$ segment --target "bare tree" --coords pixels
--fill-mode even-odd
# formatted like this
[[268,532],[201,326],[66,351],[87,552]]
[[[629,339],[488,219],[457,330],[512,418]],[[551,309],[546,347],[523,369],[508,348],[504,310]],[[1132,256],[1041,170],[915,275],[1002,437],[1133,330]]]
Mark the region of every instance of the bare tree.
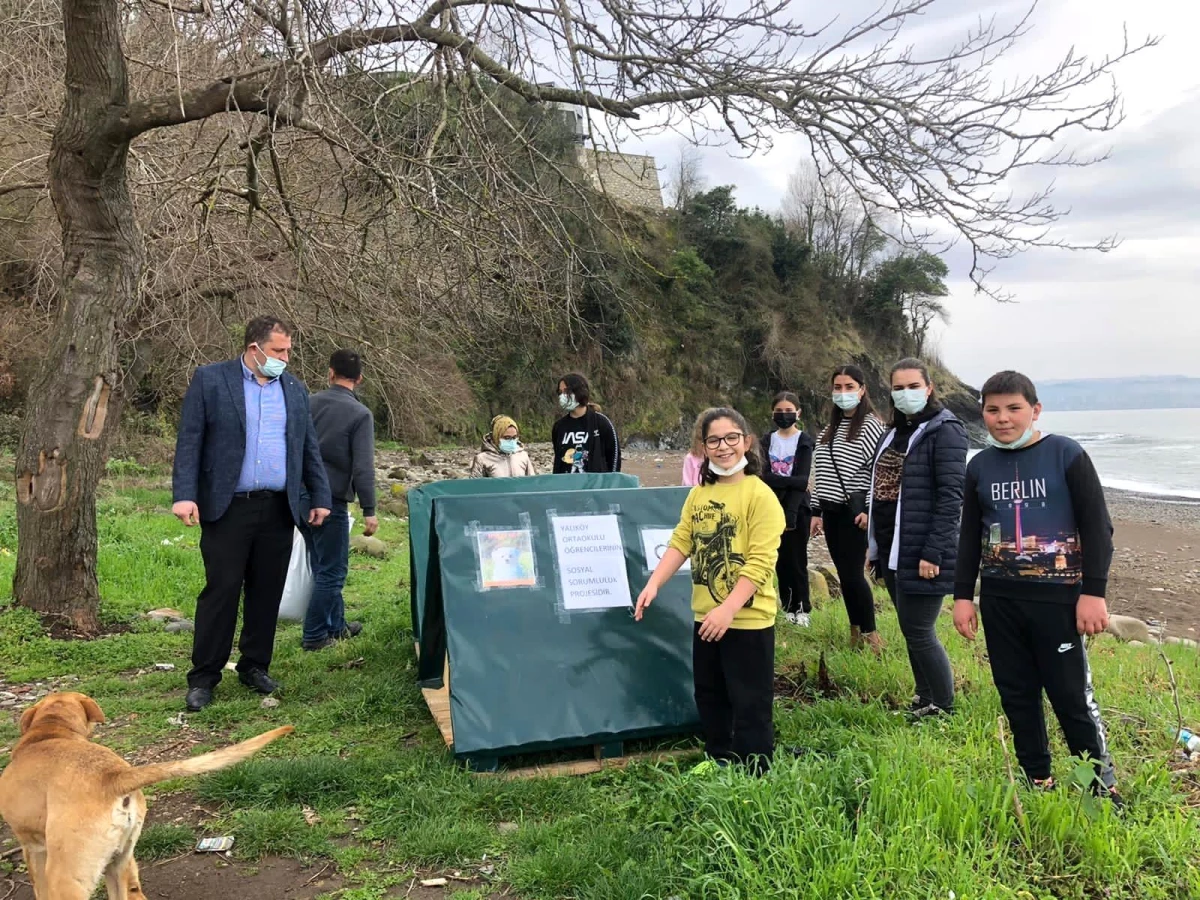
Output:
[[[992,78],[995,61],[1027,32],[1025,21],[1010,29],[984,22],[952,50],[925,55],[896,43],[896,34],[935,0],[898,0],[844,31],[807,30],[790,19],[787,0],[631,0],[626,4],[572,0],[532,6],[511,0],[139,0],[61,0],[62,43],[53,35],[50,58],[61,59],[62,107],[37,110],[42,132],[49,131],[47,180],[33,154],[7,172],[0,193],[48,187],[61,230],[62,260],[54,324],[43,371],[30,391],[16,468],[20,544],[14,590],[18,602],[91,631],[97,627],[95,491],[121,404],[121,343],[150,291],[171,291],[147,267],[147,236],[139,228],[131,181],[171,194],[177,182],[155,176],[178,128],[199,148],[214,140],[242,156],[239,167],[205,167],[210,188],[192,199],[201,210],[238,200],[244,211],[244,234],[236,252],[277,295],[304,290],[326,262],[346,277],[326,280],[331,302],[355,278],[337,258],[356,234],[365,253],[385,254],[397,218],[442,239],[436,258],[444,268],[423,296],[439,299],[438,315],[455,315],[472,295],[461,286],[484,276],[506,277],[506,250],[523,235],[506,233],[506,209],[536,177],[486,165],[486,148],[466,136],[442,143],[457,126],[457,97],[470,96],[514,146],[524,142],[523,127],[500,98],[575,105],[637,126],[643,110],[666,110],[668,122],[701,122],[754,150],[780,131],[800,132],[811,141],[821,177],[839,174],[859,197],[916,226],[932,217],[948,222],[975,250],[977,279],[985,261],[1031,246],[1061,243],[1047,229],[1062,216],[1045,191],[1014,200],[998,187],[1015,170],[1089,163],[1057,148],[1074,133],[1110,130],[1119,120],[1118,96],[1108,80],[1113,64],[1149,41],[1094,63],[1070,53],[1055,67],[1019,82]],[[370,104],[419,93],[434,114],[406,144],[385,141]],[[525,202],[524,235],[567,228],[556,205]],[[325,159],[317,180],[299,180],[285,169],[287,148],[309,162]],[[344,92],[363,74],[379,87],[386,72],[393,82],[346,109]],[[190,265],[200,270],[211,252],[201,215],[195,224]],[[145,59],[126,52],[126,42],[148,32],[160,36]],[[340,198],[353,214],[348,232],[326,214]],[[305,222],[297,191],[314,212]],[[388,284],[375,284],[370,293],[386,297]],[[207,54],[207,69],[188,57]]]
[[811,247],[819,264],[826,273],[835,277],[852,277],[857,280],[886,242],[886,236],[879,220],[887,215],[862,198],[852,185],[835,173],[822,179],[814,163],[803,161],[790,176],[782,204],[782,214],[786,227]]
[[949,314],[942,300],[949,294],[944,281],[949,269],[940,257],[923,250],[915,253],[902,253],[882,262],[872,272],[872,286],[874,307],[897,312],[902,316],[915,345],[915,356],[924,355],[929,329],[935,321],[949,322]]
[[949,313],[941,301],[929,296],[914,296],[908,298],[907,313],[915,343],[915,352],[918,357],[923,356],[927,349],[927,339],[931,325],[939,319],[945,323],[949,323]]
[[697,147],[684,142],[680,147],[677,157],[672,163],[668,173],[667,186],[670,206],[677,211],[682,211],[691,199],[704,189],[705,181],[702,169],[702,159]]

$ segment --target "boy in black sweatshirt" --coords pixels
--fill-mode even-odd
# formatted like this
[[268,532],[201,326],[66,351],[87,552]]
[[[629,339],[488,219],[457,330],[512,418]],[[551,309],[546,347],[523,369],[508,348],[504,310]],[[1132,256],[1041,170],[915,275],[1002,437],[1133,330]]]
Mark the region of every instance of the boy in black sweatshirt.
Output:
[[1087,453],[1073,440],[1035,430],[1041,407],[1032,381],[1020,373],[1007,371],[991,376],[982,388],[983,417],[989,432],[989,446],[968,463],[955,589],[954,624],[962,636],[973,641],[978,626],[973,598],[976,575],[981,574],[980,604],[991,671],[1013,734],[1016,755],[1026,775],[1036,787],[1054,787],[1042,696],[1046,692],[1073,755],[1090,758],[1096,770],[1095,792],[1119,803],[1105,730],[1096,701],[1083,636],[1102,633],[1109,623],[1104,593],[1113,552],[1112,527],[1099,478]]

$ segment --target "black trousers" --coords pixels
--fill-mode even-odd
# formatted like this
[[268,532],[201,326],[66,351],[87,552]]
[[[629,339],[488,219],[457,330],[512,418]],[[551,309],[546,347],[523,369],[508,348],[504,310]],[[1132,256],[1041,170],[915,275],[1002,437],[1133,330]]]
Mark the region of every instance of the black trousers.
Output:
[[225,514],[214,522],[202,523],[200,544],[207,582],[197,601],[191,670],[188,674],[188,687],[216,687],[231,653],[237,622],[239,601],[244,589],[243,620],[239,649],[238,672],[270,668],[278,614],[292,549],[294,524],[285,492],[234,498]]
[[838,505],[823,509],[823,523],[828,550],[836,568],[850,624],[858,627],[864,634],[876,631],[875,611],[873,596],[864,571],[868,546],[867,532],[854,524],[853,517],[848,506]]
[[788,613],[802,612],[806,613],[811,612],[808,573],[808,556],[807,549],[811,524],[811,516],[801,515],[798,519],[796,529],[783,532],[778,557],[776,570],[779,583],[780,599],[783,610]]
[[709,642],[699,639],[699,623],[695,623],[693,635],[694,691],[707,755],[713,759],[747,763],[756,774],[762,774],[769,768],[774,746],[773,711],[774,687],[774,626],[763,629],[729,629],[719,641]]
[[1115,784],[1115,776],[1108,750],[1105,731],[1093,690],[1092,678],[1083,639],[1076,631],[1075,605],[996,598],[985,595],[980,598],[983,627],[993,677],[1012,731],[1016,756],[1027,777],[1040,780],[1051,776],[1051,760],[1041,692],[1049,698],[1072,755],[1093,759],[1101,783],[1110,787]]
[[942,611],[943,599],[941,595],[907,593],[900,591],[894,570],[884,569],[884,579],[896,610],[914,677],[915,693],[922,707],[931,703],[948,712],[953,710],[954,696],[954,677],[949,657],[936,632],[936,624]]

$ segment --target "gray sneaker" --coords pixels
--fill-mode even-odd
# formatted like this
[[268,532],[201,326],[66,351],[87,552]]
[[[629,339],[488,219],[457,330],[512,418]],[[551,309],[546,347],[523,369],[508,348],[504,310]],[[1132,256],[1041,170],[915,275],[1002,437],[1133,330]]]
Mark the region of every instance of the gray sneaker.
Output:
[[302,642],[302,649],[305,651],[319,651],[331,647],[336,646],[338,642],[337,638],[331,636],[317,641],[307,642]]
[[925,721],[949,716],[950,712],[932,703],[917,709],[913,710],[909,713],[910,719],[913,723],[920,723]]

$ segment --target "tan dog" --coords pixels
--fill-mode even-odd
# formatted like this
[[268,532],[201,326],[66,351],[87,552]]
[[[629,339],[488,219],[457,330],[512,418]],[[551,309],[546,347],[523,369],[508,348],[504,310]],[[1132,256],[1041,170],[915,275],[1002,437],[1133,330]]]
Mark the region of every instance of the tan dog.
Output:
[[6,769],[0,775],[0,812],[21,844],[36,900],[88,900],[103,874],[110,900],[144,900],[134,854],[147,808],[141,787],[175,778],[215,771],[238,763],[294,728],[283,726],[236,745],[177,762],[132,767],[117,754],[89,739],[95,723],[106,721],[96,701],[81,693],[54,693],[24,711],[20,721],[20,736]]

